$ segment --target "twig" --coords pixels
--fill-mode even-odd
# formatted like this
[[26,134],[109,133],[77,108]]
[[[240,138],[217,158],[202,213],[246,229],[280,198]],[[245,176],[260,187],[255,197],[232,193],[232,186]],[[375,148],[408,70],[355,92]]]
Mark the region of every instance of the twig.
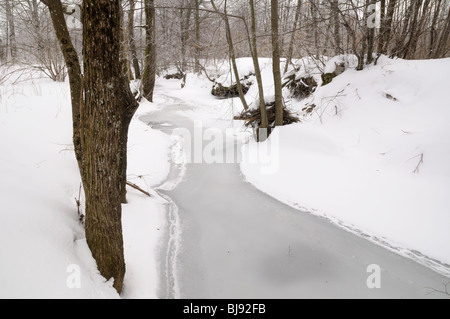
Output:
[[127,182],[127,185],[141,192],[149,197],[151,197],[151,194],[148,192],[144,190],[135,184],[131,183],[132,182]]
[[427,287],[425,288],[430,289],[430,292],[426,294],[429,295],[433,293],[437,293],[446,295],[450,297],[450,293],[449,288],[450,282],[448,283],[443,283],[444,288],[443,290],[439,290],[431,287]]
[[413,173],[418,174],[419,172],[420,164],[421,166],[424,162],[424,155],[423,153],[417,156],[416,157],[420,156],[420,160],[417,165],[413,172]]
[[75,198],[76,203],[77,207],[78,214],[79,216],[79,220],[81,224],[84,224],[84,216],[81,211],[81,192],[82,184],[80,183],[78,198]]

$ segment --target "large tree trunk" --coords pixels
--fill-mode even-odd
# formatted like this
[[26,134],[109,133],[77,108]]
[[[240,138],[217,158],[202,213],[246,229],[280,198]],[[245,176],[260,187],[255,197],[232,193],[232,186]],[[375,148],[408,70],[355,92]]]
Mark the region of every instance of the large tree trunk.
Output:
[[127,28],[129,45],[131,57],[132,62],[135,73],[135,78],[137,79],[141,79],[141,75],[138,57],[137,56],[137,52],[135,40],[134,30],[134,26],[135,4],[135,0],[129,0],[130,6],[128,16],[128,26]]
[[302,2],[302,0],[297,0],[296,12],[295,15],[293,28],[290,41],[289,43],[288,52],[286,63],[284,69],[284,73],[286,73],[288,69],[288,67],[291,62],[293,54],[295,38],[297,33],[297,28],[300,18]]
[[272,46],[273,68],[273,72],[275,92],[275,126],[282,126],[284,121],[283,116],[283,110],[282,85],[281,79],[280,60],[279,37],[279,30],[278,21],[279,17],[278,6],[278,0],[271,0],[271,24]]
[[153,101],[153,96],[155,83],[156,71],[156,50],[155,15],[155,11],[154,0],[145,0],[146,26],[146,45],[143,78],[142,80],[143,84],[144,97],[151,102]]
[[[254,0],[249,0],[250,7],[251,13],[251,45],[253,62],[258,86],[259,100],[259,104],[261,116],[261,121],[260,128],[264,129],[268,129],[269,125],[265,103],[263,85],[262,78],[259,65],[257,45],[256,30],[256,22],[255,13]],[[261,134],[258,134],[258,140],[260,140]]]
[[137,108],[135,102],[129,100],[129,88],[124,77],[121,73],[120,52],[121,13],[119,0],[83,0],[83,45],[84,67],[84,99],[81,111],[81,119],[83,164],[82,177],[86,198],[86,235],[87,241],[100,272],[107,280],[114,278],[114,287],[120,293],[122,289],[125,270],[121,217],[121,197],[123,178],[123,148],[127,146],[124,137],[124,132],[128,130],[129,121]]

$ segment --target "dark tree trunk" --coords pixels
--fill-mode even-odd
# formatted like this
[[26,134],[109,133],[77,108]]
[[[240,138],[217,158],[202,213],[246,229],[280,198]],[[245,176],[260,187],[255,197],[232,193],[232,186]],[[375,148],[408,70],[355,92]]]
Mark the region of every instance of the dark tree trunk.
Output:
[[378,50],[380,54],[388,54],[389,43],[390,43],[392,31],[392,23],[396,5],[397,4],[397,0],[390,0],[388,6],[386,17],[384,30],[382,34],[380,36],[381,43],[379,45],[379,50]]
[[[191,6],[189,4],[187,10],[184,10],[184,8],[180,10],[181,20],[181,68],[183,73],[187,71],[187,48],[189,37],[189,30],[190,20],[192,12]],[[183,0],[183,4],[185,3]]]
[[7,38],[9,46],[8,50],[11,56],[13,62],[14,62],[17,56],[17,45],[16,41],[15,24],[14,20],[13,9],[11,5],[10,0],[5,0],[5,5],[7,28]]
[[435,45],[437,37],[437,32],[436,27],[439,15],[442,2],[442,0],[438,0],[435,7],[434,14],[431,26],[430,35],[430,41],[428,58],[432,59],[435,49]]
[[383,45],[383,40],[382,42],[383,35],[386,29],[386,0],[381,0],[380,5],[380,23],[381,23],[379,32],[377,50],[378,54],[381,54],[382,49]]
[[240,100],[245,110],[249,108],[245,98],[240,80],[239,73],[237,66],[235,53],[229,20],[227,13],[227,0],[225,0],[224,7],[224,12],[223,14],[220,12],[215,4],[214,0],[210,0],[212,6],[217,14],[221,15],[222,18],[225,24],[226,33],[226,37],[228,45],[230,58],[232,62],[233,73],[234,73],[236,79],[236,83]]
[[143,78],[142,80],[143,84],[144,97],[151,102],[153,101],[153,96],[155,83],[156,71],[156,42],[155,35],[156,37],[155,28],[155,11],[154,0],[145,0],[146,26],[146,45]]
[[76,156],[80,170],[82,170],[82,155],[80,131],[80,108],[83,89],[81,72],[81,68],[77,53],[72,43],[63,12],[63,8],[60,0],[43,0],[42,2],[48,7],[56,35],[67,67],[70,87],[72,111],[73,133],[73,141]]
[[331,3],[332,16],[334,31],[334,37],[335,55],[339,55],[343,53],[341,46],[340,22],[339,15],[339,1],[337,0],[333,0]]
[[130,10],[128,14],[128,25],[127,29],[128,33],[128,38],[130,50],[131,58],[133,66],[135,73],[135,78],[137,79],[141,79],[141,75],[138,57],[137,56],[137,52],[135,40],[134,30],[134,26],[135,4],[135,0],[131,0],[129,1],[130,5]]
[[425,0],[424,4],[423,5],[422,12],[420,20],[420,22],[418,22],[418,26],[414,34],[412,35],[408,46],[409,50],[407,56],[407,57],[411,59],[415,57],[416,55],[416,51],[419,39],[419,38],[424,30],[426,22],[427,24],[429,13],[429,7],[431,0]]
[[413,49],[411,44],[413,43],[415,38],[419,36],[420,29],[418,27],[418,20],[419,12],[423,2],[423,0],[415,0],[414,7],[411,24],[410,25],[409,35],[409,39],[404,45],[401,52],[401,56],[405,59],[412,55],[413,56],[415,52],[411,50]]
[[284,73],[286,73],[289,65],[291,62],[293,54],[295,38],[297,32],[297,28],[300,18],[302,2],[302,0],[297,0],[297,4],[293,28],[290,41],[289,43],[288,52],[287,58],[284,70]]
[[448,44],[450,33],[450,7],[449,9],[444,28],[439,39],[437,50],[435,51],[434,58],[442,58],[446,56],[446,55],[449,51]]
[[[367,55],[367,64],[371,64],[373,61],[373,55],[375,39],[375,27],[369,27],[371,28],[367,28],[367,48],[368,46]],[[377,0],[371,0],[367,3],[369,3],[369,5],[375,5]]]
[[[255,11],[254,0],[249,0],[249,2],[251,13],[251,44],[253,63],[255,68],[255,72],[257,80],[259,97],[259,104],[261,116],[261,121],[260,128],[267,129],[269,126],[266,108],[265,103],[263,85],[258,58],[257,42],[256,33],[256,24]],[[258,134],[258,139],[262,135]]]
[[81,122],[83,162],[82,178],[86,197],[86,235],[87,241],[100,272],[107,280],[114,278],[114,287],[120,293],[122,289],[125,270],[121,217],[121,202],[123,187],[123,169],[126,158],[126,138],[129,122],[137,107],[136,102],[130,99],[131,92],[122,71],[120,60],[120,35],[121,29],[120,0],[83,0],[83,45],[84,67],[84,99],[81,111]]
[[280,63],[279,34],[279,23],[278,0],[271,0],[271,26],[272,46],[273,68],[273,72],[275,92],[275,126],[282,126],[284,121],[283,116],[283,112],[284,108],[283,104],[281,76]]
[[199,62],[200,56],[200,6],[200,0],[195,0],[195,37],[196,41],[195,46],[195,57],[194,72],[199,74],[200,70],[200,60]]

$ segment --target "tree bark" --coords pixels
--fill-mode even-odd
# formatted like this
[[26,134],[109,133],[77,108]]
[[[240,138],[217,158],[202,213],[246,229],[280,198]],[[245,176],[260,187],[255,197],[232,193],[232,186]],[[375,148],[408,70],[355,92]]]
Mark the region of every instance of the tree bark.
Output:
[[[180,10],[181,20],[181,68],[184,74],[187,70],[187,45],[189,38],[189,28],[190,20],[192,12],[192,8],[189,4],[186,11],[184,8]],[[186,12],[185,16],[184,12]]]
[[388,54],[389,43],[390,43],[392,31],[392,26],[393,18],[395,11],[397,0],[390,0],[388,6],[387,12],[386,15],[385,28],[382,34],[381,35],[381,42],[379,50],[378,50],[380,54]]
[[41,0],[48,7],[53,26],[67,67],[70,87],[72,111],[73,133],[73,140],[76,157],[80,171],[82,170],[82,156],[80,124],[80,109],[83,90],[82,81],[81,68],[77,53],[72,43],[63,12],[63,8],[60,0]]
[[439,15],[442,2],[442,0],[438,0],[435,7],[434,14],[431,26],[430,34],[430,38],[429,51],[428,58],[432,58],[434,53],[436,40],[437,38],[437,32],[436,27]]
[[200,5],[200,0],[195,0],[195,37],[196,41],[195,46],[195,55],[194,60],[195,58],[194,68],[194,72],[199,74],[200,70],[200,60],[199,62],[200,56],[200,9],[199,11]]
[[273,72],[275,92],[275,126],[282,126],[284,121],[283,116],[283,111],[282,86],[281,79],[280,60],[279,37],[279,29],[278,22],[279,18],[278,5],[278,0],[271,0],[271,25],[272,47],[273,68]]
[[386,28],[386,0],[381,0],[380,3],[380,23],[381,23],[378,37],[377,50],[378,54],[380,54],[383,46],[382,39],[384,33]]
[[128,25],[127,29],[128,33],[128,38],[130,50],[131,58],[133,66],[135,73],[135,78],[137,79],[141,79],[141,74],[139,62],[137,55],[137,51],[136,47],[134,31],[134,26],[135,4],[135,0],[129,0],[130,6],[128,16]]
[[431,0],[425,0],[424,4],[423,5],[421,17],[417,27],[414,34],[411,35],[411,37],[410,41],[408,45],[408,51],[406,56],[411,59],[415,57],[416,53],[417,46],[419,39],[419,38],[424,31],[425,25],[428,21],[429,7]]
[[13,12],[12,7],[10,3],[10,0],[5,0],[5,6],[7,25],[7,41],[9,45],[8,49],[13,62],[14,62],[17,57],[17,45],[16,40],[15,25]]
[[343,53],[342,51],[341,44],[340,26],[339,11],[339,1],[337,0],[332,0],[331,4],[332,16],[334,31],[335,42],[334,40],[335,48],[335,55],[339,55]]
[[[375,39],[375,27],[368,27],[367,30],[367,48],[368,46],[367,55],[367,64],[371,64],[373,61],[373,55]],[[367,4],[375,6],[377,0],[369,0]]]
[[134,99],[130,100],[131,93],[120,63],[120,35],[121,29],[120,0],[83,0],[83,46],[84,68],[84,98],[81,110],[81,120],[83,163],[82,177],[86,198],[86,235],[87,241],[100,272],[107,280],[114,278],[114,288],[120,293],[122,289],[125,270],[121,217],[121,202],[123,187],[123,169],[126,158],[126,134],[132,116],[136,110],[137,105]]
[[[420,9],[422,5],[423,1],[424,0],[415,0],[414,5],[411,24],[410,25],[409,35],[409,39],[404,45],[401,52],[401,56],[405,59],[411,55],[410,50],[411,52],[411,44],[414,40],[417,35],[418,38],[418,32],[419,32],[417,23]],[[414,52],[411,53],[414,54]]]
[[142,80],[143,84],[144,97],[151,102],[153,102],[153,96],[155,83],[156,73],[156,35],[155,28],[156,24],[155,19],[155,11],[154,0],[145,0],[146,26],[145,25],[146,33],[146,45],[143,78]]
[[440,37],[439,40],[437,49],[434,55],[434,58],[443,58],[448,52],[448,42],[450,34],[450,7],[449,9],[445,25]]
[[297,0],[297,3],[295,15],[293,28],[290,41],[289,44],[287,58],[284,70],[284,73],[286,73],[289,65],[290,64],[292,59],[294,46],[295,38],[297,28],[300,17],[302,4],[302,0]]
[[[261,116],[261,121],[260,128],[264,129],[268,129],[269,126],[265,102],[263,86],[262,78],[259,65],[257,45],[256,30],[256,22],[255,13],[254,0],[249,0],[250,7],[251,13],[251,45],[253,62],[258,86],[259,100],[259,104]],[[258,140],[261,135],[258,133]]]

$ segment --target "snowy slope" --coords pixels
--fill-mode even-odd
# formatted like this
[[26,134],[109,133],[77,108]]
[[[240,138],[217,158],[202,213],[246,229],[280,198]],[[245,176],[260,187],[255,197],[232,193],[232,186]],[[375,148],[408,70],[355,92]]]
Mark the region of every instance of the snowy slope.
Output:
[[[316,105],[314,111],[303,119],[303,123],[277,129],[269,142],[278,146],[279,152],[275,156],[279,162],[279,168],[270,174],[261,174],[263,164],[244,161],[240,166],[247,180],[263,191],[286,203],[328,218],[344,227],[420,261],[449,276],[450,267],[441,264],[450,264],[450,233],[447,228],[450,223],[450,148],[450,95],[447,79],[450,69],[450,59],[427,61],[392,60],[382,57],[377,66],[371,66],[360,72],[350,69],[333,80],[331,84],[318,88],[313,97],[292,103],[292,107],[300,113],[305,106]],[[258,151],[257,143],[251,143],[243,150],[247,158]],[[334,60],[325,68],[332,71]]]
[[[2,205],[0,212],[0,298],[119,298],[111,283],[106,281],[99,273],[87,245],[83,228],[79,223],[75,198],[78,198],[80,179],[73,151],[70,100],[68,84],[55,84],[42,79],[14,85],[0,85],[0,197]],[[164,201],[156,196],[150,199],[134,190],[129,189],[129,204],[123,206],[123,218],[125,253],[127,268],[123,297],[137,297],[156,298],[158,286],[158,262],[157,251],[160,229],[164,228]],[[129,140],[129,179],[142,187],[149,188],[164,181],[169,169],[167,150],[171,143],[167,136],[150,128],[137,120],[139,113],[131,124]],[[81,286],[73,288],[74,276],[79,269]],[[142,106],[140,113],[151,111],[152,105],[148,103]]]

